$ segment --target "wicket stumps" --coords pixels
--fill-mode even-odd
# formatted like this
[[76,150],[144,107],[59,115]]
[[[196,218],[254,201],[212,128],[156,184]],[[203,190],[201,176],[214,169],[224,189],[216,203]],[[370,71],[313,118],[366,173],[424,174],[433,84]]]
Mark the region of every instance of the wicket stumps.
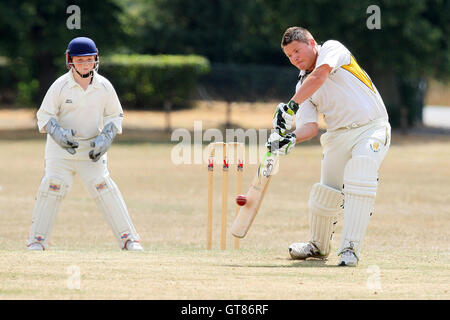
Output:
[[[216,142],[209,144],[208,149],[209,156],[208,161],[208,205],[206,231],[206,246],[208,250],[212,250],[212,238],[213,216],[214,171],[214,165],[215,151],[217,147],[222,147],[223,162],[222,173],[222,195],[221,228],[220,249],[225,251],[226,247],[227,219],[228,182],[228,174],[229,164],[228,151],[229,147],[235,147],[236,153],[237,174],[236,179],[236,191],[238,196],[242,191],[242,181],[243,165],[245,154],[244,143],[232,142],[227,143],[223,142]],[[234,248],[239,250],[239,239],[235,238],[234,241]],[[237,215],[239,211],[238,205],[236,203],[235,215]]]

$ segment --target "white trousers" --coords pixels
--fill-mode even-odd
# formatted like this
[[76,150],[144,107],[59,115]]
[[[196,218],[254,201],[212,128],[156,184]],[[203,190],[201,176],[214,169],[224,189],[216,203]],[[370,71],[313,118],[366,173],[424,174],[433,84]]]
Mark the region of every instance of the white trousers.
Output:
[[323,149],[321,168],[321,183],[338,190],[343,190],[343,179],[345,166],[352,157],[361,156],[367,156],[375,160],[379,168],[390,146],[391,134],[391,128],[389,124],[386,120],[375,120],[364,126],[358,128],[346,129],[340,129],[325,133],[319,138]]
[[107,159],[101,159],[96,162],[89,160],[76,160],[54,159],[47,159],[45,162],[45,177],[57,178],[65,182],[67,187],[67,192],[69,192],[74,180],[75,175],[78,175],[88,192],[90,190],[89,186],[97,178],[110,176],[107,166]]

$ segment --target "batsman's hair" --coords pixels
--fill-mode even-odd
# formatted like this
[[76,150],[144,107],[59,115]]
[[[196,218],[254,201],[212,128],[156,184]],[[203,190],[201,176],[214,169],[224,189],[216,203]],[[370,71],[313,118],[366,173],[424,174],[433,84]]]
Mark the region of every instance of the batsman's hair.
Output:
[[281,48],[282,48],[287,45],[294,41],[297,41],[302,42],[307,44],[310,39],[314,39],[310,32],[306,29],[299,27],[294,26],[289,28],[284,32],[281,43]]

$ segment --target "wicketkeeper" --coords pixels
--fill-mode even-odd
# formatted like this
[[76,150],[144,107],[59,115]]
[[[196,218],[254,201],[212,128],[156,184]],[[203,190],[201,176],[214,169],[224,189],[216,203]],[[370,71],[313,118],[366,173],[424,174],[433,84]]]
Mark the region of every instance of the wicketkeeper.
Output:
[[47,250],[52,227],[62,200],[71,188],[75,174],[80,177],[89,193],[93,198],[109,224],[121,248],[125,250],[141,251],[140,238],[134,227],[119,189],[110,176],[107,166],[107,151],[117,133],[121,134],[122,130],[123,111],[115,90],[109,81],[97,73],[99,65],[99,56],[97,48],[93,40],[83,37],[77,37],[69,43],[66,53],[66,64],[69,71],[54,82],[47,92],[37,113],[37,121],[40,133],[48,133],[45,152],[45,173],[38,190],[32,218],[32,223],[27,245],[30,250]]
[[[300,70],[299,79],[294,97],[286,104],[279,104],[272,123],[276,131],[271,134],[267,143],[268,148],[281,154],[288,154],[295,144],[310,139],[318,133],[318,112],[323,113],[328,131],[319,138],[323,149],[320,182],[313,185],[309,199],[309,211],[310,237],[308,242],[290,244],[289,251],[292,259],[305,259],[309,257],[323,259],[329,255],[331,248],[331,241],[338,215],[343,205],[344,217],[341,241],[338,251],[340,257],[339,266],[356,266],[360,257],[362,243],[374,206],[378,183],[378,171],[390,145],[390,128],[387,111],[380,95],[367,73],[362,69],[348,49],[338,41],[330,40],[318,45],[308,30],[298,27],[291,27],[285,31],[281,44],[282,49],[292,64]],[[296,120],[296,129],[291,134],[287,132]]]

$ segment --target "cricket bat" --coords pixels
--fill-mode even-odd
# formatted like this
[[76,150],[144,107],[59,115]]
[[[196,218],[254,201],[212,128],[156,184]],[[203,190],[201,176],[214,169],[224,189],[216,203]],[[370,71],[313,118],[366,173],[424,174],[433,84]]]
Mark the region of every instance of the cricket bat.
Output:
[[246,195],[247,203],[240,208],[239,212],[234,221],[231,228],[231,233],[238,238],[244,238],[257,214],[274,171],[277,167],[278,161],[278,155],[267,151],[261,163],[249,189]]

